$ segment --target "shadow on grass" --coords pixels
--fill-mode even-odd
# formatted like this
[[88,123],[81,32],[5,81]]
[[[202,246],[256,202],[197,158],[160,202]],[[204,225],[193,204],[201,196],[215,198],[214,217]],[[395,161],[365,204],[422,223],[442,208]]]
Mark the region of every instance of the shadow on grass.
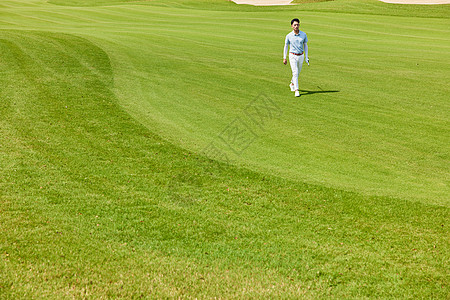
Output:
[[313,94],[330,93],[336,93],[341,91],[335,90],[328,90],[330,91],[322,90],[316,91],[304,90],[300,90],[301,94],[301,96],[309,95]]

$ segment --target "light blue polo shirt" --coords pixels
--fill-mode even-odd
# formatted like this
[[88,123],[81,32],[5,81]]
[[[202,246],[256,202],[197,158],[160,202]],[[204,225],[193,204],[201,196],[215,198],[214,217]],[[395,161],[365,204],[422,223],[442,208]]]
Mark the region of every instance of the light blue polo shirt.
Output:
[[290,49],[289,52],[293,52],[294,53],[299,54],[304,52],[304,43],[307,43],[308,41],[306,33],[301,31],[297,34],[296,35],[293,31],[286,35],[285,43],[286,45],[290,45]]

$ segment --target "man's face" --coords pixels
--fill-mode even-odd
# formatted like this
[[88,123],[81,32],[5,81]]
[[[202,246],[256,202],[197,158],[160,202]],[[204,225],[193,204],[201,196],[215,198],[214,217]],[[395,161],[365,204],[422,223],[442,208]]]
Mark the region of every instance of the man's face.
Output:
[[294,21],[292,25],[291,25],[294,31],[298,31],[299,29],[299,22],[295,21]]

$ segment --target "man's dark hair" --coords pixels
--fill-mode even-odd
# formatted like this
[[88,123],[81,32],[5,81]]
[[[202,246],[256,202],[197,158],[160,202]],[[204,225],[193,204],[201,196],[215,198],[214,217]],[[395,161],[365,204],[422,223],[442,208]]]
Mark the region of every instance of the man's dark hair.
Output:
[[295,21],[299,23],[300,23],[300,20],[297,18],[295,18],[291,20],[291,26]]

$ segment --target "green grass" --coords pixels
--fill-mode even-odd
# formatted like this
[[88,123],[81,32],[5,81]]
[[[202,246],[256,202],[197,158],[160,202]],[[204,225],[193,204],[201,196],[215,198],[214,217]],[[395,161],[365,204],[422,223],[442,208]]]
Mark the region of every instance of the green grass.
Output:
[[[389,5],[372,1],[337,1],[288,7],[257,8],[218,1],[150,1],[143,3],[99,2],[89,8],[86,1],[3,1],[0,5],[0,270],[0,298],[12,299],[45,298],[219,297],[226,298],[448,298],[449,230],[448,84],[449,6],[422,7]],[[282,43],[292,17],[299,15],[310,40],[311,66],[302,70],[301,87],[304,95],[296,100],[288,89],[289,69],[281,64]],[[218,137],[237,116],[259,136],[238,156]],[[261,128],[245,113],[248,104],[268,97],[276,105]],[[212,142],[220,152],[216,157],[204,149]],[[227,156],[231,164],[207,158]],[[379,13],[367,7],[379,7]]]

